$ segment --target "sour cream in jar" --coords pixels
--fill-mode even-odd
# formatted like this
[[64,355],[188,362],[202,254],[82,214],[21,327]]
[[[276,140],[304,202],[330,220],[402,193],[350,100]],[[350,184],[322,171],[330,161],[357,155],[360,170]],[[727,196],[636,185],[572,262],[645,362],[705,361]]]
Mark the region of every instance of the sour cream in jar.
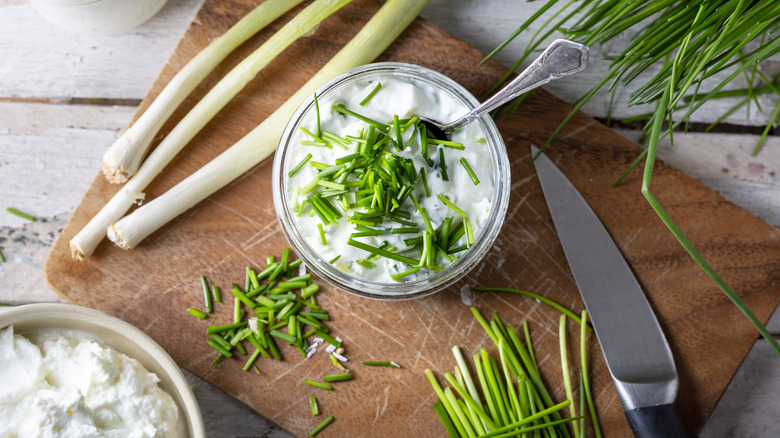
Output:
[[0,330],[0,403],[0,436],[117,437],[180,437],[182,433],[178,409],[173,399],[158,386],[159,379],[135,360],[108,346],[92,335],[76,330],[44,329],[29,333],[24,336],[13,333],[13,326]]
[[[476,242],[480,242],[478,261],[492,242],[503,218],[508,190],[493,172],[509,173],[502,144],[494,129],[486,132],[486,122],[475,122],[453,133],[449,142],[427,140],[427,155],[416,115],[447,123],[471,109],[462,98],[422,76],[390,74],[368,76],[350,81],[317,99],[318,111],[307,111],[298,124],[304,128],[290,132],[284,153],[285,193],[289,216],[308,247],[347,275],[375,284],[418,282],[443,271],[467,256]],[[366,143],[380,144],[378,153],[366,153]],[[487,238],[479,240],[486,228],[490,228]],[[321,215],[323,211],[333,213],[329,220]],[[373,120],[384,126],[369,128]],[[499,153],[495,143],[500,143]]]

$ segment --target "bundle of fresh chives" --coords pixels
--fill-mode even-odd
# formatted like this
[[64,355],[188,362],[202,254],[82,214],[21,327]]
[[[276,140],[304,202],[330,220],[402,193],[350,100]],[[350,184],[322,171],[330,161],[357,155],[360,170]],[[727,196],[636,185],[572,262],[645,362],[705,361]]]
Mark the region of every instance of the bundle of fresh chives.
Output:
[[[574,104],[574,108],[542,147],[540,153],[547,147],[576,112],[603,87],[608,86],[614,93],[621,84],[628,84],[643,78],[642,73],[651,73],[651,78],[631,94],[628,105],[654,104],[655,108],[645,126],[647,146],[617,183],[645,158],[641,194],[689,255],[738,308],[779,355],[780,349],[778,342],[725,280],[714,270],[690,241],[650,190],[650,186],[659,139],[667,135],[672,138],[673,129],[687,126],[693,113],[699,109],[709,100],[723,96],[722,90],[737,77],[744,76],[749,84],[743,99],[723,117],[755,100],[763,83],[766,89],[780,96],[778,77],[768,78],[758,69],[761,62],[780,52],[780,3],[774,0],[702,0],[692,1],[670,0],[624,0],[568,2],[560,9],[552,9],[557,0],[549,0],[544,6],[527,20],[503,43],[485,59],[491,57],[549,10],[554,12],[529,43],[523,55],[506,75],[504,81],[552,32],[561,31],[568,37],[589,45],[604,43],[631,29],[637,30],[630,43],[620,54],[612,58],[609,71],[600,82]],[[768,124],[753,151],[754,155],[758,152],[771,126],[776,124],[780,115],[780,98]],[[515,106],[524,100],[525,95],[516,101]]]
[[[586,314],[583,312],[580,348],[581,352],[580,385],[581,403],[580,414],[576,416],[566,355],[567,347],[565,337],[561,336],[560,345],[564,370],[563,376],[568,400],[555,404],[542,380],[535,357],[527,325],[523,325],[525,344],[511,325],[502,323],[496,314],[490,322],[486,321],[476,308],[472,307],[472,313],[494,343],[498,349],[499,360],[494,360],[483,347],[474,357],[470,368],[458,347],[453,347],[456,364],[454,374],[444,372],[444,378],[452,387],[442,387],[432,371],[428,369],[425,374],[438,398],[434,408],[450,437],[502,437],[519,436],[526,432],[539,431],[545,436],[571,436],[566,424],[571,423],[574,437],[584,436],[586,398],[594,431],[601,436],[590,392],[585,361]],[[561,314],[561,333],[565,333],[566,314]],[[568,408],[572,414],[567,418],[563,418],[563,410]]]

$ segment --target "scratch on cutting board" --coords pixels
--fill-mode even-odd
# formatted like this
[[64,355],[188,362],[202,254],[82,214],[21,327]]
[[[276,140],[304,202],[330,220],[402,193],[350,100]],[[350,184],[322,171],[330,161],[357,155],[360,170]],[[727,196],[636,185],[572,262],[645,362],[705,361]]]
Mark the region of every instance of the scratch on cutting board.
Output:
[[578,133],[582,131],[587,129],[595,124],[596,122],[595,120],[591,120],[586,124],[578,128],[567,134],[560,137],[561,139],[565,139],[576,136]]
[[[353,312],[352,317],[356,319],[378,332],[386,338],[391,340],[404,348],[406,345],[392,336],[388,335],[385,331],[378,327],[374,325],[359,315]],[[343,307],[344,306],[338,306]]]
[[644,227],[640,226],[629,236],[624,240],[623,245],[621,245],[622,249],[626,249],[630,247],[630,246],[639,236],[642,232]]
[[376,401],[377,401],[376,411],[374,419],[371,425],[375,425],[379,417],[383,415],[387,407],[389,399],[389,393],[390,387],[389,385],[385,387],[384,392],[384,398],[383,396],[384,401],[381,405],[380,409],[380,397],[377,397]]

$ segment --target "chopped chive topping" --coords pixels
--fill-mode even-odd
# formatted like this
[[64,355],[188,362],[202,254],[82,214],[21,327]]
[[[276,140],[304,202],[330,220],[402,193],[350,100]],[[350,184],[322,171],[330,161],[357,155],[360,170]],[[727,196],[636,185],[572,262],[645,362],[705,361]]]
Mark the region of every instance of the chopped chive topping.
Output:
[[360,103],[359,105],[361,106],[365,106],[371,99],[380,89],[382,86],[381,82],[377,82],[376,86],[369,93]]
[[311,379],[305,379],[304,382],[309,385],[323,389],[330,390],[334,388],[330,385],[310,380]]
[[20,211],[12,207],[8,207],[7,206],[6,211],[24,219],[34,222],[38,219],[37,218],[29,214]]
[[322,224],[323,223],[317,223],[317,227],[319,232],[320,241],[322,245],[327,245],[327,242],[324,230]]
[[418,265],[400,273],[391,275],[391,278],[396,281],[400,282],[403,277],[410,275],[419,271],[419,270],[423,267]]
[[462,165],[468,174],[474,185],[479,185],[480,181],[476,175],[465,157],[461,157],[459,161]]
[[443,140],[431,138],[429,138],[428,141],[429,144],[436,144],[451,148],[460,150],[464,150],[465,146],[461,143],[447,140]]
[[362,115],[354,112],[341,105],[336,104],[332,106],[332,110],[336,110],[335,111],[345,115],[349,115],[358,119],[380,130],[384,133],[389,132],[389,125],[383,123]]
[[394,260],[411,265],[417,264],[417,261],[409,257],[388,251],[380,249],[364,243],[355,240],[350,237],[347,242],[348,245],[355,247],[379,256]]
[[329,261],[328,263],[332,264],[336,262],[341,256],[340,254],[338,255]]
[[0,251],[0,262],[4,263],[6,261],[4,255],[3,256],[2,251]]
[[187,312],[196,317],[200,319],[204,319],[208,316],[207,315],[201,311],[197,309],[191,307],[187,309]]
[[315,396],[310,396],[309,399],[312,415],[313,416],[317,416],[319,413],[318,404]]
[[291,177],[295,175],[312,157],[312,153],[307,153],[307,154],[293,169],[288,172],[288,176]]
[[313,437],[314,436],[316,435],[331,423],[335,420],[333,416],[329,416],[328,418],[315,428],[311,431],[309,435]]
[[392,367],[401,368],[400,365],[393,361],[365,361],[364,360],[363,365],[374,366],[379,366]]
[[465,218],[467,217],[466,213],[450,201],[447,197],[442,194],[438,194],[438,198],[454,211],[462,217]]
[[449,181],[449,177],[448,175],[446,162],[444,154],[444,150],[443,148],[439,148],[439,166],[441,171],[442,179],[445,181]]

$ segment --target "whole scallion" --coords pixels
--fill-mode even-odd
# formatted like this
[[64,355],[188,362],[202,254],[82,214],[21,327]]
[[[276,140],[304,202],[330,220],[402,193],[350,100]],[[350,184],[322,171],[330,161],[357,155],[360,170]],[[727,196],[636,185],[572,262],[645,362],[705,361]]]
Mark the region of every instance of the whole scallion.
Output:
[[[109,237],[123,248],[133,248],[147,236],[174,218],[235,179],[273,153],[281,136],[284,127],[300,103],[327,80],[349,69],[373,61],[419,14],[428,0],[393,0],[384,4],[354,38],[346,45],[313,77],[263,122],[227,150],[159,197],[146,204],[110,226]],[[92,245],[75,246],[74,257],[82,257],[92,252],[97,242]],[[117,218],[113,214],[101,223],[107,227]],[[127,211],[129,204],[120,215]]]
[[[114,222],[118,220],[131,208],[134,203],[144,199],[144,190],[160,172],[199,131],[272,60],[287,47],[312,29],[351,0],[317,0],[294,17],[254,52],[246,58],[220,80],[179,122],[154,149],[140,167],[135,175],[109,201],[70,242],[70,246],[73,258],[79,260],[91,254],[112,226]],[[118,233],[116,238],[122,241],[122,234]],[[193,189],[188,198],[198,191]],[[182,200],[187,204],[187,196]],[[165,209],[173,208],[172,204]]]

